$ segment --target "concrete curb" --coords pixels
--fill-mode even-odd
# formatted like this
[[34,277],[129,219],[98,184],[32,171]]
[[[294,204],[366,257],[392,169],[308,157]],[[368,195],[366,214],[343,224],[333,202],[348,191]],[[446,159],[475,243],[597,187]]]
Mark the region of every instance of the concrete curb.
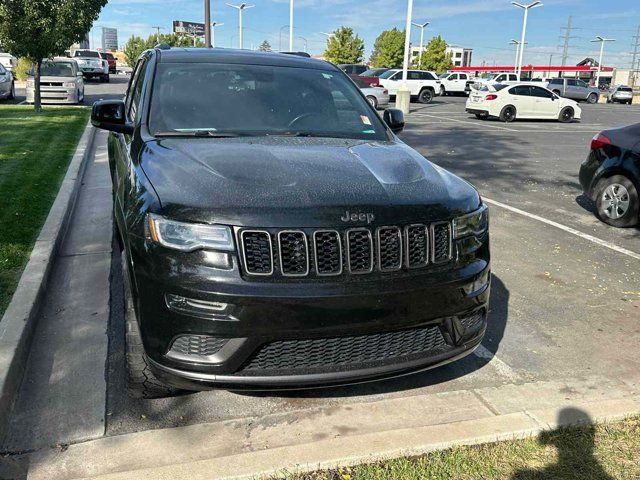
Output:
[[21,383],[29,353],[32,336],[36,326],[39,309],[47,289],[47,285],[56,256],[63,241],[76,200],[80,184],[94,140],[96,130],[88,123],[72,158],[55,200],[37,239],[13,297],[0,322],[0,439],[5,437],[9,417],[14,400]]

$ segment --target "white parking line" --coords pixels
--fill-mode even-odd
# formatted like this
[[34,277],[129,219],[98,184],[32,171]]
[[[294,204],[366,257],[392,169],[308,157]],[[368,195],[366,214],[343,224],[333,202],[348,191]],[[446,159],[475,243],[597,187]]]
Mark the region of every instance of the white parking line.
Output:
[[507,364],[492,353],[482,345],[479,345],[473,353],[476,356],[484,360],[488,360],[488,364],[492,365],[500,375],[512,381],[515,381],[519,379],[518,374]]
[[[489,124],[485,122],[482,123],[478,122],[470,121],[466,120],[448,119],[449,121],[459,123],[469,124],[475,126],[479,126],[489,128],[491,128],[508,131],[518,132],[518,130],[510,128],[494,125]],[[431,115],[423,113],[416,113],[411,115],[428,117],[433,118],[440,119],[441,117],[435,115]]]
[[638,260],[640,260],[640,254],[618,246],[612,243],[584,233],[572,228],[556,222],[502,203],[483,197],[485,202],[491,205],[497,206],[518,214],[541,222],[577,236],[593,243],[604,247]]

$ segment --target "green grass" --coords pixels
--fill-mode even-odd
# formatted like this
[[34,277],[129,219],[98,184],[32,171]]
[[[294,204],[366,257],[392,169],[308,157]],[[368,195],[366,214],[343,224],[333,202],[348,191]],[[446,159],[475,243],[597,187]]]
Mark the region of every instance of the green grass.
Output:
[[46,218],[88,119],[89,109],[76,107],[64,108],[46,107],[42,114],[34,114],[32,106],[0,105],[0,318],[6,309],[37,237]]
[[291,480],[486,480],[492,479],[519,480],[552,480],[575,479],[583,480],[640,479],[640,415],[618,423],[565,428],[543,433],[535,438],[456,448],[432,453],[418,458],[403,458],[355,467],[316,472],[309,474],[286,476]]

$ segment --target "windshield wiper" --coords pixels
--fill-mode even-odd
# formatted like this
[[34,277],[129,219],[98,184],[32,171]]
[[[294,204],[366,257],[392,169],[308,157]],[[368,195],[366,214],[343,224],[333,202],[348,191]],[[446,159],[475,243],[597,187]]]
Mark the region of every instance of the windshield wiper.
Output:
[[196,130],[194,131],[173,131],[159,132],[154,135],[157,137],[197,137],[220,138],[232,138],[241,136],[240,134],[227,132],[221,132],[206,130]]
[[315,137],[320,138],[318,137],[333,138],[352,138],[348,136],[335,133],[323,132],[318,132],[296,131],[290,131],[288,132],[283,132],[271,134],[266,134],[269,136],[281,136],[304,137]]

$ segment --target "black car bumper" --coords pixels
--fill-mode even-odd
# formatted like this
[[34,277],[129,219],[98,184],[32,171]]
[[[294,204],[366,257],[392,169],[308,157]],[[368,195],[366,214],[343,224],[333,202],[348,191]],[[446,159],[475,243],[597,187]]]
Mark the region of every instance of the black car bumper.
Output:
[[489,116],[489,114],[487,110],[475,109],[470,108],[466,108],[465,110],[466,112],[471,114],[478,115]]
[[481,341],[485,330],[490,286],[489,241],[487,235],[484,243],[469,239],[462,256],[446,265],[386,276],[381,274],[348,279],[284,282],[249,280],[239,277],[234,255],[228,272],[205,268],[204,252],[178,254],[154,247],[143,252],[134,247],[133,268],[138,299],[137,310],[145,350],[155,374],[163,381],[179,388],[198,390],[212,388],[257,389],[303,388],[363,382],[427,369],[452,361],[471,352]]

